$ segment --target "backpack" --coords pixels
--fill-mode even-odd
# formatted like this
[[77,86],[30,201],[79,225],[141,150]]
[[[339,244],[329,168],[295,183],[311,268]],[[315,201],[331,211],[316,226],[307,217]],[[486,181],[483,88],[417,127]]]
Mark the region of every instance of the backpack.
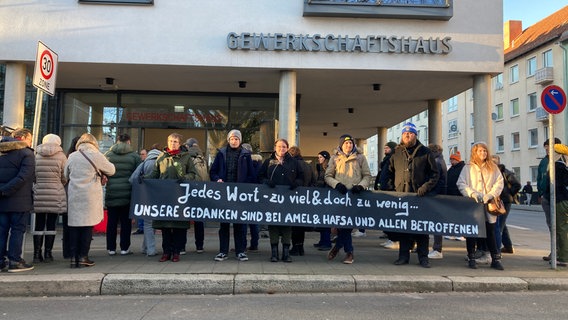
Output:
[[197,156],[192,156],[192,159],[197,172],[196,180],[199,181],[210,181],[208,169],[207,164],[204,157],[201,155],[195,155]]

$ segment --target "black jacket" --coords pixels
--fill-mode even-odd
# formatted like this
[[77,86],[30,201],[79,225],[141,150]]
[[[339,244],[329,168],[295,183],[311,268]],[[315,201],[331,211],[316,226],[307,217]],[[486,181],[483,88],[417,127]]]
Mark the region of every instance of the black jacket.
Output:
[[275,185],[302,186],[304,182],[303,177],[304,173],[300,164],[298,161],[288,154],[286,154],[282,164],[280,164],[273,153],[270,158],[264,161],[260,169],[258,177],[260,182],[265,183],[272,181]]
[[457,181],[464,166],[465,166],[465,162],[464,161],[460,161],[455,165],[450,167],[447,172],[447,194],[449,195],[462,196],[462,195],[457,186]]
[[514,173],[506,169],[504,165],[500,164],[499,168],[503,176],[504,182],[503,189],[500,196],[501,200],[505,203],[514,203],[514,198],[521,188],[521,185],[515,176]]
[[411,192],[416,193],[419,188],[424,187],[427,193],[431,194],[435,194],[435,188],[439,178],[439,173],[435,159],[429,148],[425,147],[417,140],[416,145],[409,149],[402,145],[397,146],[393,155],[390,160],[387,174],[388,178],[387,186],[384,190],[393,190],[399,192]]
[[26,142],[20,141],[10,137],[3,137],[0,141],[0,212],[13,213],[24,213],[33,210],[33,194],[32,190],[35,173],[35,158],[33,150],[29,148]]

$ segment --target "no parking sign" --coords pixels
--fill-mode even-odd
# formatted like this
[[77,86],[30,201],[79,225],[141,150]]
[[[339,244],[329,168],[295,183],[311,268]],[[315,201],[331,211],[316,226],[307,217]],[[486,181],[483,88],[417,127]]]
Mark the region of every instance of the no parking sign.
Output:
[[54,97],[55,92],[55,88],[56,76],[58,57],[56,53],[51,50],[41,42],[38,42],[38,46],[34,71],[33,84],[36,88],[40,89],[45,92]]
[[541,103],[543,107],[548,113],[553,114],[558,114],[562,112],[566,106],[567,101],[566,100],[566,95],[563,89],[555,85],[551,85],[544,88],[544,89],[541,95]]

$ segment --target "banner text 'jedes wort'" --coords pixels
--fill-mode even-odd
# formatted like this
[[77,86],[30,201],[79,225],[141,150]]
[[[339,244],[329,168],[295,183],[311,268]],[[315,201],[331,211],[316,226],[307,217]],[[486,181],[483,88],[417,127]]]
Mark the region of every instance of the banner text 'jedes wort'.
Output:
[[323,188],[297,187],[294,191],[284,186],[269,187],[264,185],[254,184],[204,182],[187,182],[179,183],[174,180],[161,180],[147,179],[142,183],[133,185],[130,218],[149,218],[153,220],[209,221],[250,224],[275,225],[377,229],[387,231],[475,237],[485,237],[485,219],[483,206],[467,198],[454,196],[417,197],[413,194],[389,192],[375,192],[367,191],[357,194],[348,193],[343,195],[333,189]]

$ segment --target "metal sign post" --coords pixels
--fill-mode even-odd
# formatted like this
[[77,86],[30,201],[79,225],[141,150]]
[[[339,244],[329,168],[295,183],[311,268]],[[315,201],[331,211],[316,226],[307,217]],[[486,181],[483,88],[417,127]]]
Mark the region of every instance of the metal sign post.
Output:
[[558,114],[562,112],[566,106],[566,95],[563,89],[555,85],[551,85],[544,88],[541,97],[541,103],[543,107],[549,114],[549,165],[548,163],[550,182],[550,200],[551,244],[551,269],[557,269],[556,230],[556,191],[555,187],[556,181],[555,177],[554,144],[555,139],[554,132],[554,114]]

